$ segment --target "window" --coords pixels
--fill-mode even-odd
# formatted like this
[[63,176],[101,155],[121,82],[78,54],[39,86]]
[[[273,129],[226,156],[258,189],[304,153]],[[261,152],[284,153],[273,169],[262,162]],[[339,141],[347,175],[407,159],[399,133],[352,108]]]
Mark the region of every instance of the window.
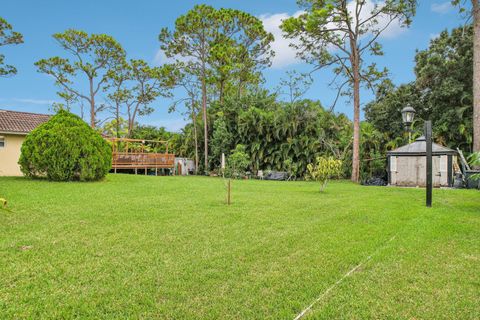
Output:
[[0,148],[4,148],[5,146],[5,138],[2,136],[0,136]]

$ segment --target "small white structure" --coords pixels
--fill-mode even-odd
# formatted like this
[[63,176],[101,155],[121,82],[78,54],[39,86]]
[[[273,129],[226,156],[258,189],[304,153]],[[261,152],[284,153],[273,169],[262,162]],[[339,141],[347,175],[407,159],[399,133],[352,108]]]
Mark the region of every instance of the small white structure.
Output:
[[195,164],[193,160],[192,159],[175,157],[175,163],[174,161],[175,174],[178,175],[187,175],[194,174],[195,172]]
[[[416,140],[414,142],[391,151],[387,152],[388,166],[388,181],[389,185],[396,186],[425,187],[426,183],[426,141],[424,135]],[[453,150],[434,143],[433,142],[432,149],[433,187],[453,187],[454,164],[457,160],[457,152]]]

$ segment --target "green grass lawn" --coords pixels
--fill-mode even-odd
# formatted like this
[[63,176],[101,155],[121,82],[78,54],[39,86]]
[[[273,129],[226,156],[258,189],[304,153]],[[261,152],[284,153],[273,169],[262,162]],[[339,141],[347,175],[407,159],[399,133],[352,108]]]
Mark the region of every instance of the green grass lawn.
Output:
[[[345,182],[332,182],[323,194],[318,192],[319,184],[303,182],[233,181],[233,205],[224,205],[225,188],[222,179],[197,177],[154,177],[110,174],[102,183],[56,183],[15,178],[0,178],[0,195],[9,201],[8,210],[0,210],[0,319],[39,318],[83,318],[240,319],[292,319],[316,299],[322,296],[306,315],[306,319],[368,319],[479,319],[480,312],[480,192],[473,190],[434,190],[433,208],[424,208],[424,190],[380,187],[364,187]],[[359,263],[363,263],[336,285],[331,287]]]

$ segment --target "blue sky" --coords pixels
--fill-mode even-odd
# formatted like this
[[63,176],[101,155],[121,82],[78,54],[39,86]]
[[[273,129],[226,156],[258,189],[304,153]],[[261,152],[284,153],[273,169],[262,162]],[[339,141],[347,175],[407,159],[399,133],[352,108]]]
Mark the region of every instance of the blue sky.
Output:
[[[293,51],[288,48],[288,42],[281,38],[278,25],[282,19],[296,13],[299,9],[294,0],[245,0],[189,1],[185,0],[165,1],[84,0],[80,1],[48,0],[43,1],[31,0],[4,0],[2,4],[2,17],[6,19],[25,37],[25,44],[0,48],[5,55],[7,63],[15,65],[19,71],[16,76],[8,78],[0,78],[0,109],[4,109],[44,113],[48,113],[52,102],[61,100],[56,96],[57,89],[50,78],[36,71],[34,62],[42,58],[46,58],[56,55],[67,56],[51,37],[52,33],[61,32],[69,28],[81,29],[90,33],[106,33],[118,40],[126,50],[129,58],[143,59],[153,64],[162,63],[162,56],[159,52],[158,33],[162,27],[171,27],[177,17],[199,3],[205,3],[218,7],[230,7],[246,11],[263,19],[266,28],[277,36],[273,47],[277,52],[273,66],[264,72],[267,87],[274,89],[287,70],[309,71],[310,67],[296,60]],[[409,29],[391,28],[381,40],[385,52],[384,56],[375,58],[379,66],[386,66],[390,71],[390,78],[397,84],[408,82],[414,79],[413,67],[415,51],[428,47],[429,41],[443,30],[459,26],[463,22],[456,9],[451,7],[448,0],[419,0],[419,6],[412,25]],[[167,113],[170,100],[161,99],[153,104],[156,110],[152,115],[138,119],[142,123],[166,127],[171,130],[178,130],[185,122],[180,113]],[[332,74],[327,70],[314,73],[314,84],[306,95],[307,98],[318,99],[327,106],[333,102],[336,91],[328,87]],[[344,100],[338,103],[335,110],[351,116],[352,112],[350,101]],[[362,105],[372,100],[372,94],[365,90],[361,95]]]

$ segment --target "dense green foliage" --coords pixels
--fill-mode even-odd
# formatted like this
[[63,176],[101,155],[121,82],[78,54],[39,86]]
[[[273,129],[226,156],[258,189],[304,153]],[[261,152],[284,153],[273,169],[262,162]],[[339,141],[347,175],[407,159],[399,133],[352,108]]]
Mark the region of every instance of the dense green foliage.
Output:
[[[253,172],[260,170],[272,170],[291,171],[291,163],[295,164],[294,176],[303,177],[308,163],[313,162],[318,155],[329,155],[339,159],[346,160],[345,172],[348,173],[350,163],[348,159],[351,142],[351,123],[344,114],[337,115],[323,109],[319,103],[308,100],[303,100],[293,103],[287,103],[279,102],[276,96],[264,91],[260,91],[247,94],[239,99],[235,97],[226,97],[223,105],[217,104],[212,106],[209,115],[209,120],[213,124],[211,146],[213,156],[210,160],[210,168],[219,168],[222,153],[228,154],[239,144],[244,145],[250,160],[249,170]],[[190,127],[186,127],[185,135],[189,135],[193,133]],[[193,139],[185,139],[191,143]],[[188,156],[194,156],[191,152]]]
[[[346,177],[351,174],[352,135],[351,122],[344,114],[336,114],[324,109],[319,102],[304,99],[292,102],[280,102],[277,95],[262,90],[248,92],[240,99],[233,97],[227,97],[222,105],[218,103],[214,104],[209,111],[209,120],[213,125],[209,132],[212,154],[209,170],[220,168],[221,153],[229,154],[237,144],[244,145],[250,160],[248,170],[254,173],[258,170],[275,170],[288,172],[291,178],[304,178],[308,164],[314,162],[317,156],[330,156],[342,161],[342,171],[341,176]],[[361,124],[361,177],[363,181],[372,176],[386,178],[385,142],[387,137],[370,124],[365,122]],[[194,158],[194,127],[189,123],[175,140],[175,151],[183,156]],[[197,137],[201,140],[203,136],[201,132]],[[200,148],[200,158],[203,153]],[[201,126],[200,120],[197,126]]]
[[21,149],[21,156],[19,162],[22,172],[29,177],[45,177],[50,180],[57,181],[70,181],[74,180],[89,181],[102,179],[108,172],[111,166],[111,147],[100,135],[77,116],[65,110],[61,110],[47,122],[39,126],[26,137]]
[[[468,160],[469,160],[470,164],[473,168],[479,168],[480,166],[480,152],[476,152],[471,154]],[[477,173],[472,176],[473,179],[480,179],[480,173]]]
[[385,82],[378,88],[376,100],[365,107],[366,120],[372,124],[376,129],[385,134],[384,144],[394,146],[406,140],[397,138],[404,136],[404,131],[400,110],[408,104],[415,108],[417,121],[412,125],[416,135],[422,134],[423,126],[423,120],[428,119],[432,120],[434,137],[437,142],[453,148],[458,147],[468,152],[472,151],[473,121],[472,74],[473,54],[472,39],[473,33],[471,25],[452,30],[451,32],[443,31],[440,36],[432,40],[428,49],[418,52],[415,58],[416,63],[415,67],[416,81],[396,87],[389,81]]
[[424,208],[424,189],[363,187],[351,183],[332,181],[324,193],[319,194],[317,183],[240,180],[233,182],[231,206],[224,205],[224,182],[220,179],[201,177],[149,177],[117,174],[107,176],[105,183],[48,183],[44,181],[0,177],[0,194],[8,200],[8,210],[0,210],[0,314],[2,319],[60,318],[105,319],[292,319],[355,266],[362,264],[318,303],[307,316],[313,319],[476,319],[480,313],[480,292],[478,288],[480,269],[480,207],[477,190],[434,190],[433,208]]
[[477,153],[472,153],[469,158],[469,161],[471,166],[480,166],[480,152],[475,152]]

